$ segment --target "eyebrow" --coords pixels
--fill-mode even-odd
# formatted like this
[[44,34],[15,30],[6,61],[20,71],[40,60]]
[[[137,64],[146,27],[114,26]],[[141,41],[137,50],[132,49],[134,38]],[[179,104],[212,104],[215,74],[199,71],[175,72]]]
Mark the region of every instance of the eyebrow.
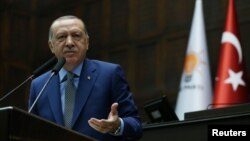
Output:
[[[85,32],[79,29],[74,29],[70,31],[69,30],[70,34],[72,32],[84,33]],[[63,30],[60,31],[55,34],[67,33],[68,31],[64,30]]]

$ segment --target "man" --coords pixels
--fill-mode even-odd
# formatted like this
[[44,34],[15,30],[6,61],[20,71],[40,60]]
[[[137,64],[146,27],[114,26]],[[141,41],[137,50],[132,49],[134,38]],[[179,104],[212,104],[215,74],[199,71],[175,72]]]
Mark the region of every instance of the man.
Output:
[[[138,140],[142,135],[142,126],[138,114],[137,108],[134,103],[131,93],[123,72],[120,66],[115,64],[94,60],[86,59],[86,53],[89,47],[89,37],[85,25],[82,20],[74,16],[64,16],[55,20],[50,27],[48,44],[52,53],[58,58],[64,57],[66,59],[66,63],[56,76],[52,77],[50,82],[37,102],[31,112],[39,116],[71,129],[100,140],[106,141],[129,140]],[[30,89],[29,108],[32,105],[43,86],[50,76],[51,72],[46,72],[46,73],[33,80]],[[73,98],[74,103],[68,102],[68,101]]]

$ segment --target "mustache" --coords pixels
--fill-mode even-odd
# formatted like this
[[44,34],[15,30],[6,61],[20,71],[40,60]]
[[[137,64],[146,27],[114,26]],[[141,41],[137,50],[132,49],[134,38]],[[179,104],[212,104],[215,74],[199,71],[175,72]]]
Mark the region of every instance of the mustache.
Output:
[[63,52],[67,53],[68,52],[76,52],[77,51],[76,48],[70,47],[72,48],[66,47],[65,47],[63,51]]

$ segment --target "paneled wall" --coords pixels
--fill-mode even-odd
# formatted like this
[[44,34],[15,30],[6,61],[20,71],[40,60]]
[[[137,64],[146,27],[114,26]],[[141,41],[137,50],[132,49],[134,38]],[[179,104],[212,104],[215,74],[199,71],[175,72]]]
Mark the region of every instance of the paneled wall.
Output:
[[[144,122],[148,121],[143,109],[143,104],[147,101],[166,95],[173,107],[175,106],[185,54],[187,46],[187,42],[193,14],[195,0],[29,0],[2,0],[0,3],[0,61],[0,96],[3,96],[27,78],[32,71],[52,56],[47,46],[48,29],[52,21],[59,16],[67,14],[73,14],[83,19],[87,26],[90,37],[90,49],[88,53],[88,58],[99,59],[121,64],[124,69],[141,116]],[[204,15],[205,19],[209,54],[212,77],[214,81],[217,65],[221,36],[224,27],[224,23],[227,5],[227,0],[203,0]],[[248,75],[250,72],[250,58],[248,54],[250,51],[249,45],[250,25],[250,1],[246,0],[236,0],[236,5],[240,27],[241,37]],[[29,90],[29,83],[22,87],[13,95],[2,101],[0,105],[13,105],[21,108],[26,109]]]

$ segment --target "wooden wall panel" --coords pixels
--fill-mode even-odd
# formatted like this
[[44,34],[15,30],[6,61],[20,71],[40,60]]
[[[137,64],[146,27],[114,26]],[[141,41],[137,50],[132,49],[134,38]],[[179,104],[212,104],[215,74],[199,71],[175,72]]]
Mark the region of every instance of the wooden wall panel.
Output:
[[173,1],[171,0],[167,0],[167,2],[165,2],[166,14],[166,24],[168,32],[164,34],[174,34],[177,32],[182,32],[187,30],[190,28],[192,17],[194,5],[194,0],[185,0],[185,2],[181,0],[177,0]]
[[[0,96],[12,88],[33,70],[44,62],[50,58],[51,54],[47,44],[48,38],[48,29],[52,21],[59,16],[67,14],[73,14],[82,18],[85,22],[89,31],[90,41],[90,49],[88,53],[89,58],[105,60],[112,62],[121,64],[124,69],[138,106],[143,120],[148,120],[143,110],[143,105],[146,101],[166,94],[174,108],[179,88],[180,79],[182,72],[184,61],[194,8],[195,0],[126,0],[52,0],[33,0],[29,1],[23,0],[14,0],[10,1],[4,0],[0,2],[0,15],[1,19],[0,26],[1,31],[0,38]],[[220,45],[221,35],[223,31],[228,0],[204,0],[203,5],[206,28],[208,47],[212,78],[213,81],[216,73]],[[248,54],[250,51],[249,45],[250,21],[249,17],[250,13],[250,1],[244,0],[236,0],[236,5],[239,22],[242,45],[244,51],[243,54],[246,59],[246,63],[247,73],[250,74],[250,58]],[[20,100],[19,106],[27,104],[25,97]],[[25,87],[21,90],[28,95],[27,88]]]
[[102,44],[101,35],[101,28],[102,20],[101,22],[102,16],[102,5],[101,1],[97,1],[99,2],[92,2],[87,4],[86,8],[86,13],[84,15],[83,19],[85,22],[88,29],[90,40],[90,48],[100,48]]
[[167,47],[164,48],[164,52],[166,53],[164,61],[165,62],[163,66],[164,66],[164,71],[165,75],[164,79],[164,83],[167,90],[168,91],[164,91],[164,94],[167,95],[168,98],[171,103],[175,103],[176,99],[176,96],[179,90],[180,80],[182,73],[184,62],[185,57],[186,53],[187,42],[187,38],[185,37],[180,38],[171,40],[167,40]]
[[219,1],[214,0],[211,2],[205,0],[204,2],[203,0],[204,21],[205,20],[206,29],[210,30],[213,29],[217,28],[217,31],[219,26],[222,31],[224,24],[225,21],[224,21],[226,17],[225,17],[227,10],[226,12],[227,5],[227,1],[223,0],[219,0]]
[[128,41],[128,9],[129,9],[128,5],[128,1],[120,0],[111,0],[111,8],[110,25],[112,25],[110,28],[110,41],[111,43],[115,43],[123,41]]
[[155,49],[155,42],[151,42],[153,43],[142,44],[137,46],[136,48],[135,64],[136,69],[135,70],[135,78],[136,76],[135,83],[135,87],[136,97],[139,97],[143,95],[143,97],[147,97],[147,95],[150,95],[154,93],[155,87],[155,71],[156,67],[155,62],[156,58]]
[[120,64],[124,70],[125,72],[129,72],[129,64],[128,57],[130,57],[128,53],[128,50],[123,48],[119,50],[115,50],[111,52],[110,53],[109,61],[112,61],[114,63]]
[[33,65],[31,66],[35,66],[34,69],[40,65],[44,62],[50,57],[48,56],[52,56],[52,55],[49,48],[48,43],[48,33],[51,22],[51,21],[55,19],[54,17],[41,17],[37,19],[36,23],[37,23],[35,32],[34,34],[36,42],[35,41],[34,46],[30,47],[32,48],[33,59],[34,59],[32,62]]
[[145,36],[145,34],[149,34],[153,32],[157,29],[157,5],[158,1],[152,0],[138,0],[137,11],[138,16],[137,14],[138,30],[138,35],[141,36]]
[[240,26],[241,34],[241,41],[244,41],[241,44],[243,56],[245,60],[245,66],[246,70],[248,73],[249,79],[250,77],[250,54],[249,56],[250,50],[250,42],[248,42],[249,40],[250,34],[249,36],[250,31],[250,27],[248,23],[250,23],[249,21],[247,22],[246,22]]
[[12,92],[11,91],[20,84],[26,79],[28,78],[29,74],[29,67],[25,65],[21,65],[24,63],[11,62],[7,62],[3,67],[3,74],[5,75],[3,84],[4,90],[1,96],[2,96],[10,92],[11,92],[11,94],[3,100],[0,102],[0,106],[14,106],[19,107],[23,109],[26,109],[27,107],[28,95],[29,87],[29,83],[23,85],[23,86],[16,90]]
[[[1,24],[1,37],[0,35],[1,54],[0,58],[1,58],[1,72],[0,76],[1,80],[1,91],[0,95],[1,97],[9,92],[13,89],[28,77],[28,74],[30,71],[29,60],[30,53],[31,53],[29,44],[30,14],[29,8],[30,4],[26,1],[21,4],[18,2],[13,1],[9,1],[5,3],[5,9],[2,9],[1,18],[2,19]],[[1,102],[0,105],[3,106],[7,106],[11,105],[23,108],[27,107],[26,105],[27,97],[27,93],[30,85],[24,85]]]
[[3,51],[7,54],[5,54],[4,58],[8,58],[8,60],[17,60],[28,61],[28,58],[30,54],[30,48],[29,44],[30,40],[29,31],[29,24],[30,20],[29,17],[25,16],[14,16],[10,21],[10,42],[10,46]]
[[[222,33],[219,29],[219,31],[217,30],[212,30],[208,32],[207,31],[207,36],[208,50],[208,54],[210,66],[212,81],[215,80],[215,76],[217,72],[217,68],[220,48],[220,45]],[[217,38],[214,38],[215,37]]]

